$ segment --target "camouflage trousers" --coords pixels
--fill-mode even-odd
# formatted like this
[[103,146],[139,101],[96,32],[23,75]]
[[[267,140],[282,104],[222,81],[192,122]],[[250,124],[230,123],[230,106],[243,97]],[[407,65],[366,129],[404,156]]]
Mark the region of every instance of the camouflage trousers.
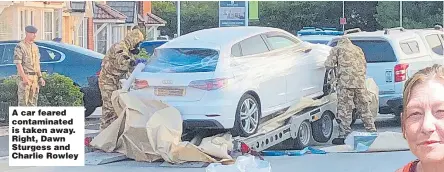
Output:
[[28,85],[24,85],[21,78],[20,77],[17,81],[18,91],[17,89],[18,101],[18,106],[37,106],[39,90],[38,76],[36,75],[29,75],[27,76],[29,81]]
[[339,88],[338,91],[338,107],[337,111],[338,111],[337,121],[339,125],[339,138],[344,138],[348,136],[351,132],[351,126],[353,109],[356,108],[358,114],[361,114],[361,119],[364,123],[364,126],[367,132],[376,132],[376,128],[374,123],[374,119],[370,109],[371,97],[366,89],[344,88]]
[[102,79],[104,80],[99,79],[99,87],[101,92],[102,102],[102,112],[100,128],[102,130],[106,128],[113,122],[118,118],[116,113],[112,105],[112,93],[115,91],[119,89],[118,82],[115,82],[115,79],[111,78],[112,79]]

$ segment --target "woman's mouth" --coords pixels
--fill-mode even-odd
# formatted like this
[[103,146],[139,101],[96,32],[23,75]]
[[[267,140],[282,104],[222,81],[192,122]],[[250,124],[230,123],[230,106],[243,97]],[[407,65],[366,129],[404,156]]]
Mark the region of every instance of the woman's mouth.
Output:
[[436,144],[440,144],[443,142],[434,140],[429,140],[427,141],[421,142],[420,145],[428,146]]

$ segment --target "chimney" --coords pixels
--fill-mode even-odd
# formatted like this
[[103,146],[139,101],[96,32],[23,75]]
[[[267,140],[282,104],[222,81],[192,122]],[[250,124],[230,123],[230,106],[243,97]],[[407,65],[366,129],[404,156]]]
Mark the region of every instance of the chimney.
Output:
[[148,13],[151,13],[151,9],[152,5],[151,6],[151,1],[141,1],[143,2],[142,7],[143,7],[142,14],[145,15]]

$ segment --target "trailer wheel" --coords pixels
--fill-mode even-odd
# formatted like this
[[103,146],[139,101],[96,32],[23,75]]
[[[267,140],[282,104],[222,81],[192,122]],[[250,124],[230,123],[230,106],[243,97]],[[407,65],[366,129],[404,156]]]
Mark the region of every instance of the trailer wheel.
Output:
[[314,140],[321,143],[325,143],[329,141],[332,135],[333,131],[333,118],[331,114],[332,113],[326,112],[323,113],[322,117],[318,120],[312,123],[313,135]]
[[309,146],[312,135],[310,122],[306,121],[303,121],[299,127],[298,132],[296,139],[292,140],[294,141],[294,148],[300,150],[300,149],[304,149],[305,147]]

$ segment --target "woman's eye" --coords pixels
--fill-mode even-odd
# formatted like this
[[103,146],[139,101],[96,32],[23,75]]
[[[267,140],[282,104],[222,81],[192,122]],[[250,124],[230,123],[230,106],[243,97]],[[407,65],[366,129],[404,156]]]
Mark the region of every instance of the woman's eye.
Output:
[[444,117],[444,109],[440,109],[442,110],[438,110],[436,113],[436,116],[440,117]]

